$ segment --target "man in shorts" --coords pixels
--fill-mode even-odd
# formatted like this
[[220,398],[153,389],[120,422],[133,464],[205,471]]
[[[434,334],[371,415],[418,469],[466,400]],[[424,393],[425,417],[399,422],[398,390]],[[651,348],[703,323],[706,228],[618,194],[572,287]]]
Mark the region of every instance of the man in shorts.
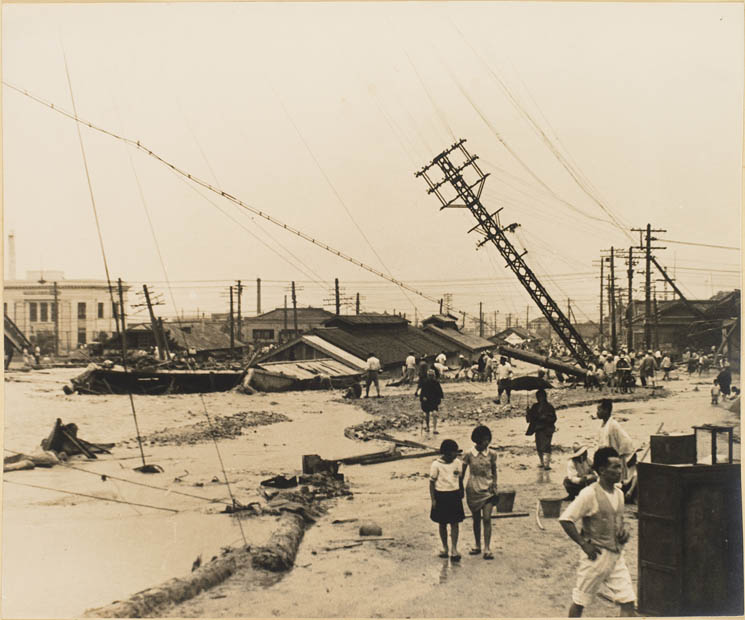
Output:
[[629,533],[624,524],[624,493],[614,485],[621,481],[622,463],[617,451],[610,447],[602,447],[595,452],[593,466],[599,477],[598,481],[582,489],[577,497],[560,516],[559,520],[565,532],[581,549],[576,585],[572,593],[572,604],[569,610],[569,617],[581,617],[583,610],[592,600],[601,587],[612,596],[613,600],[620,605],[620,616],[633,616],[636,598],[629,571],[625,561],[623,547],[629,538]]
[[381,368],[380,362],[373,352],[370,352],[366,364],[366,375],[365,398],[369,396],[370,385],[374,383],[377,393],[377,397],[380,398],[379,375]]

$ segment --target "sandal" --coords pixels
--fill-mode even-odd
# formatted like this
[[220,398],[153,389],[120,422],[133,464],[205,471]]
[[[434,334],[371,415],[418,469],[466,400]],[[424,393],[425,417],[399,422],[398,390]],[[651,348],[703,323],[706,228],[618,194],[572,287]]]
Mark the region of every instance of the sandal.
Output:
[[481,553],[481,549],[479,548],[474,548],[469,551],[469,555],[480,555]]
[[438,557],[441,558],[448,558],[448,554],[449,555],[447,551],[443,551],[439,553]]
[[455,554],[457,555],[452,555],[450,558],[452,562],[459,562],[461,558],[461,555],[459,554]]
[[490,552],[485,552],[483,555],[483,559],[488,560],[493,560],[494,558],[493,554]]

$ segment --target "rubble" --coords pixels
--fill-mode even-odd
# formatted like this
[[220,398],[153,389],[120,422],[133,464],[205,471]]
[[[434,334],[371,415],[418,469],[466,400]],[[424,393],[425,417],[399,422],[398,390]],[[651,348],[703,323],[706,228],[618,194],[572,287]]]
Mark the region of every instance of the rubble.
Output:
[[[142,436],[142,441],[151,445],[172,445],[195,444],[216,439],[228,439],[240,436],[244,428],[260,426],[289,421],[291,419],[284,414],[273,412],[261,411],[255,412],[245,411],[227,416],[215,416],[212,420],[212,425],[206,420],[186,426],[174,428],[166,428],[146,436]],[[132,439],[122,443],[126,444],[137,439]]]

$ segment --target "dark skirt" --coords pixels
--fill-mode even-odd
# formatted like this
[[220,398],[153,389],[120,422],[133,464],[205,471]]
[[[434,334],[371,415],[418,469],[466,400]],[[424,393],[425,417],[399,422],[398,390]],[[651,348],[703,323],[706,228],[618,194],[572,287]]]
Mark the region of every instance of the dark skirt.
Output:
[[447,524],[459,523],[465,519],[461,491],[450,491],[444,492],[435,490],[435,506],[430,513],[430,519],[436,523]]
[[440,401],[426,400],[428,401],[420,401],[420,405],[423,412],[428,413],[437,410],[439,407]]
[[538,452],[545,453],[551,453],[551,443],[553,431],[543,429],[535,430],[535,438],[536,448]]

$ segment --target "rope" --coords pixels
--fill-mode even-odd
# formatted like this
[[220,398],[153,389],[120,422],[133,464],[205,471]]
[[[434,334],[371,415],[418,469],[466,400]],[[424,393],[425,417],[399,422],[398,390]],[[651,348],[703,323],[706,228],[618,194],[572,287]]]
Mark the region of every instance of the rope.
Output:
[[104,497],[59,489],[43,486],[9,480],[4,477],[4,482],[6,483],[33,488],[52,491],[67,494],[101,500],[101,501],[105,501],[155,509],[169,512],[178,513],[179,510],[151,505]]
[[[116,476],[109,474],[105,474],[73,466],[61,460],[61,465],[69,469],[97,476],[106,479],[106,478],[156,490],[164,491],[169,493],[181,495],[192,498],[198,499],[212,503],[220,503],[226,501],[224,498],[209,498],[172,489],[165,487],[161,487],[140,482]],[[17,455],[25,455],[27,454],[5,448],[4,451]]]

